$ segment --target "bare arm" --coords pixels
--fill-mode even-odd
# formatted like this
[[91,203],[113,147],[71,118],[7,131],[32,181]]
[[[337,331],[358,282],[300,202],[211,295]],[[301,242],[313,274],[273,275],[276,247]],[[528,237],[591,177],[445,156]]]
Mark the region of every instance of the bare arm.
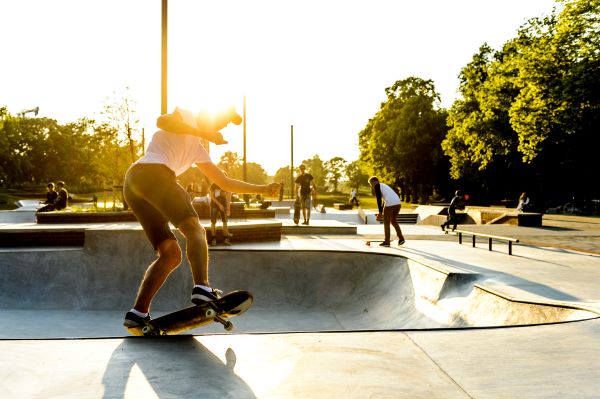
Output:
[[207,178],[215,183],[224,190],[230,192],[253,194],[259,194],[273,196],[278,195],[279,183],[272,183],[268,185],[259,185],[248,183],[225,176],[221,170],[217,166],[210,162],[206,163],[198,163],[197,167]]
[[157,127],[161,129],[172,133],[192,135],[203,138],[218,145],[227,144],[227,141],[223,137],[221,133],[217,131],[206,131],[195,128],[184,123],[179,115],[180,114],[165,114],[158,117],[157,122]]

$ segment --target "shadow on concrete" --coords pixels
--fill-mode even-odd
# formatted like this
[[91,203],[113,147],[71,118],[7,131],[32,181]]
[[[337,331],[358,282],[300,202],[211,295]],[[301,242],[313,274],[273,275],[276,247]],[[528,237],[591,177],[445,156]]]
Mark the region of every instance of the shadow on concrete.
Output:
[[[228,348],[225,355],[226,360],[225,364],[215,355],[192,336],[173,336],[156,338],[138,337],[124,339],[122,344],[115,349],[108,364],[102,380],[105,389],[103,399],[124,398],[132,370],[137,367],[158,398],[177,398],[208,397],[252,399],[256,397],[252,391],[234,371],[236,356],[232,349]],[[144,397],[144,392],[131,392],[127,393],[136,397]],[[130,389],[135,389],[139,384],[130,384]]]

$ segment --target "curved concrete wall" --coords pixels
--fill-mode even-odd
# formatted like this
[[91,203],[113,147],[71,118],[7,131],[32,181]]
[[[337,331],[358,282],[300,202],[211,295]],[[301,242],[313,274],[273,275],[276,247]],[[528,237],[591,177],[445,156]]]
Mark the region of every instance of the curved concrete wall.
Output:
[[[553,322],[594,317],[592,313],[566,307],[537,304],[525,304],[507,300],[476,286],[478,275],[443,272],[403,257],[372,253],[317,251],[215,250],[210,252],[212,284],[226,291],[243,288],[254,293],[255,303],[251,310],[236,322],[238,332],[411,329],[528,324]],[[132,306],[138,284],[154,254],[140,230],[125,231],[87,231],[84,249],[74,249],[0,252],[0,314],[5,321],[1,328],[6,329],[11,325],[24,326],[38,314],[53,315],[49,322],[60,316],[79,335],[83,328],[77,324],[81,314],[89,314],[86,324],[101,311],[107,311],[101,323],[120,327],[122,315]],[[186,262],[171,275],[156,298],[153,307],[154,315],[188,306],[192,283]]]

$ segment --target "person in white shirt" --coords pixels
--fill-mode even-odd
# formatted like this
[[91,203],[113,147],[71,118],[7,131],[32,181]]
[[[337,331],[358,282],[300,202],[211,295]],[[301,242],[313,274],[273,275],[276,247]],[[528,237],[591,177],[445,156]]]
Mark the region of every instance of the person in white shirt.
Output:
[[126,314],[124,324],[127,329],[143,326],[150,320],[149,312],[152,300],[169,275],[182,262],[182,251],[169,225],[169,221],[182,233],[186,241],[186,254],[191,270],[194,286],[191,299],[196,305],[218,299],[221,292],[210,286],[208,268],[208,244],[205,230],[201,225],[186,191],[175,178],[195,164],[199,171],[225,191],[254,194],[277,195],[279,184],[256,185],[229,178],[213,163],[201,142],[202,138],[217,144],[227,143],[219,131],[230,123],[241,124],[241,118],[232,108],[212,118],[204,114],[197,117],[190,111],[178,108],[171,114],[162,115],[157,121],[158,130],[153,136],[145,155],[134,163],[126,173],[124,185],[124,197],[157,253],[157,259],[149,265],[139,288],[133,308]]
[[393,226],[398,237],[398,245],[404,244],[405,242],[402,232],[398,224],[397,219],[401,206],[400,198],[392,188],[384,183],[380,183],[377,177],[375,175],[369,179],[369,183],[373,191],[376,196],[379,212],[377,216],[377,220],[383,219],[384,227],[384,241],[379,245],[389,247],[390,245],[390,225]]

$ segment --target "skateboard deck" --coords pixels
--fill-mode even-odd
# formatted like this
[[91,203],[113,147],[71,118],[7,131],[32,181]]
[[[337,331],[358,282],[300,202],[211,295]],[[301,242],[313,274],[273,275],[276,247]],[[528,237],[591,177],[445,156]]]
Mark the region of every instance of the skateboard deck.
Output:
[[253,302],[253,298],[252,294],[246,291],[234,291],[225,295],[216,301],[198,306],[194,305],[159,317],[148,322],[146,326],[133,328],[126,328],[127,331],[134,335],[145,336],[176,335],[215,322],[221,323],[226,331],[231,331],[233,328],[233,323],[227,319],[241,315],[249,309]]
[[371,243],[380,243],[384,241],[382,240],[367,240],[366,242],[365,240],[365,244],[368,246],[371,246]]
[[294,224],[298,224],[300,219],[300,215],[301,207],[300,200],[297,198],[294,204],[294,214],[293,218]]

